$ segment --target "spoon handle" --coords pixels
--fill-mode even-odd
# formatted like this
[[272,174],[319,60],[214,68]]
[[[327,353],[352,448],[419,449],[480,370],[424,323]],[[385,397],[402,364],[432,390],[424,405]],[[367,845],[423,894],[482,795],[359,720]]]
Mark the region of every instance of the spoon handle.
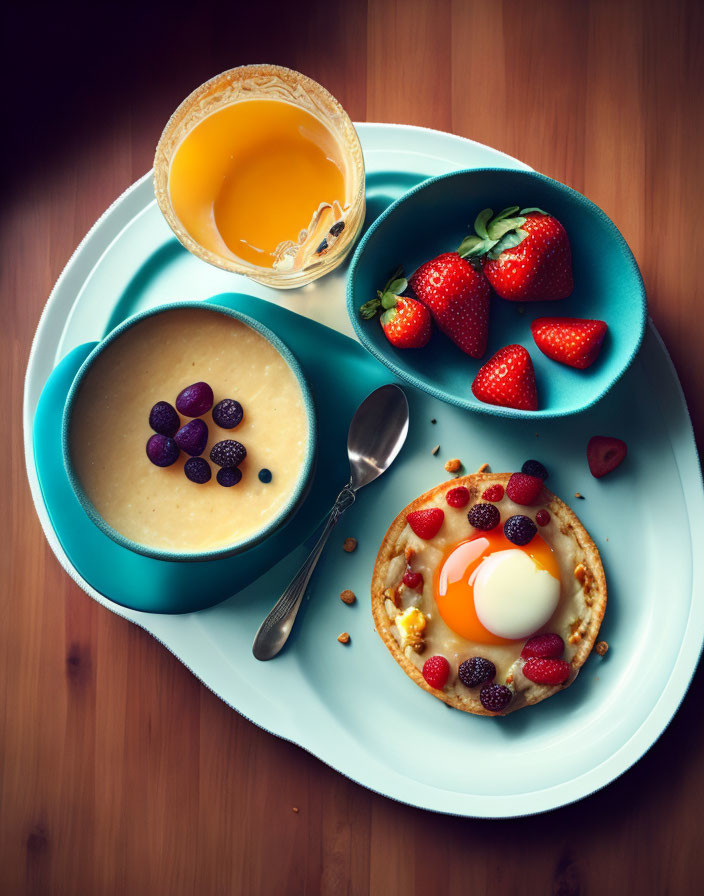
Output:
[[321,534],[313,549],[259,628],[253,643],[252,652],[258,660],[269,660],[278,654],[288,639],[310,579],[330,535],[341,514],[355,501],[355,492],[348,483],[338,495]]

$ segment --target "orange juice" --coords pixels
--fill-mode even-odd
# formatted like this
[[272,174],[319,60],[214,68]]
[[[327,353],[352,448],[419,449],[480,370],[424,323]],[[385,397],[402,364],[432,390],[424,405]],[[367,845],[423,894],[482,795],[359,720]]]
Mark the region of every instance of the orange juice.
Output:
[[186,134],[174,155],[169,174],[169,192],[174,211],[184,228],[201,245],[217,255],[237,258],[261,267],[289,269],[298,266],[294,260],[316,252],[332,227],[333,236],[344,228],[343,213],[351,198],[346,195],[346,158],[336,137],[319,119],[304,109],[276,99],[247,99],[227,105],[208,115]]

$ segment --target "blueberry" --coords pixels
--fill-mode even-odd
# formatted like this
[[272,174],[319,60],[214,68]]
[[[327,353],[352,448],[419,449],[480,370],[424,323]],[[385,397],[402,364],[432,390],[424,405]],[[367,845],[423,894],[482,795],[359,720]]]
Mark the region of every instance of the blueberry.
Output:
[[491,684],[483,687],[480,692],[480,700],[484,708],[491,712],[501,712],[507,707],[512,698],[512,691],[504,685],[495,684]]
[[507,539],[513,543],[520,546],[528,544],[536,534],[537,528],[535,524],[529,517],[522,515],[515,515],[508,518],[504,525],[504,533]]
[[319,255],[326,251],[328,247],[327,239],[323,239],[315,251],[315,254]]
[[458,676],[461,682],[467,687],[471,688],[493,680],[496,674],[496,669],[494,664],[490,661],[482,657],[471,657],[460,664],[458,671]]
[[536,460],[531,459],[526,461],[521,468],[522,473],[536,477],[545,480],[548,478],[548,471],[542,463]]
[[221,467],[237,467],[242,463],[245,458],[247,453],[244,445],[234,440],[223,440],[214,444],[210,452],[210,459],[216,464]]
[[176,443],[181,450],[192,456],[197,456],[202,454],[205,449],[208,438],[208,428],[204,421],[200,419],[194,419],[185,424],[176,434],[174,438]]
[[159,401],[152,407],[149,417],[149,425],[155,432],[172,438],[180,426],[180,419],[173,406],[165,401]]
[[258,476],[259,480],[263,483],[270,483],[272,480],[272,474],[270,470],[266,468],[264,468],[259,471]]
[[242,473],[237,467],[224,467],[219,470],[216,477],[218,482],[221,486],[228,487],[236,485],[242,479]]
[[178,459],[179,453],[179,449],[177,443],[171,438],[162,434],[155,434],[149,438],[146,447],[146,452],[149,459],[152,463],[160,467],[166,467],[172,465]]
[[176,400],[176,407],[179,412],[185,416],[192,417],[200,417],[212,408],[214,398],[212,389],[206,382],[198,382],[183,389],[179,394]]
[[201,457],[191,457],[186,462],[184,466],[184,472],[187,478],[194,483],[203,484],[209,481],[212,475],[210,466],[206,460]]
[[339,236],[345,228],[345,221],[338,221],[337,223],[332,225],[329,232],[331,236]]
[[243,410],[241,404],[235,400],[227,398],[219,402],[213,409],[212,414],[213,420],[216,425],[224,429],[232,429],[239,425],[243,417]]
[[484,531],[490,531],[500,524],[500,513],[498,509],[494,504],[486,503],[480,503],[473,506],[468,513],[467,516],[470,525],[477,529]]

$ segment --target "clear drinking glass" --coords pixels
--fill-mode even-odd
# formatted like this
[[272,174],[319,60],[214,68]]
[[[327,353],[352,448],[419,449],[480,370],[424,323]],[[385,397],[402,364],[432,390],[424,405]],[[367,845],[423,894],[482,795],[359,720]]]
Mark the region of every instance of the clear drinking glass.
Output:
[[[157,202],[169,225],[181,243],[194,255],[220,268],[245,275],[263,284],[282,289],[302,286],[330,272],[342,263],[359,236],[365,216],[365,176],[363,156],[358,136],[350,118],[335,98],[319,84],[298,72],[279,66],[262,64],[237,67],[216,76],[198,88],[182,102],[167,122],[156,149],[154,168],[154,182]],[[258,266],[236,256],[219,254],[201,245],[187,230],[174,211],[169,188],[170,168],[177,150],[185,137],[210,114],[230,104],[253,99],[274,99],[300,107],[318,119],[336,138],[344,165],[345,201],[335,208],[336,225],[322,252],[317,238],[315,214],[308,228],[298,235],[298,241],[289,241],[275,267]]]

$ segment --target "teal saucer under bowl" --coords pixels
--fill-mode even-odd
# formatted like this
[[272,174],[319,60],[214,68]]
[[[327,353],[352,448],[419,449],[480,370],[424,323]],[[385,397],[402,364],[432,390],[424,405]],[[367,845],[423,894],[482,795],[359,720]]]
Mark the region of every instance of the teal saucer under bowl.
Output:
[[[300,365],[290,350],[275,333],[254,319],[227,306],[199,301],[187,301],[163,305],[132,316],[109,333],[88,355],[76,374],[66,398],[62,421],[62,446],[64,467],[71,486],[80,504],[90,519],[101,531],[123,547],[156,560],[198,562],[218,559],[245,551],[262,542],[284,524],[296,511],[304,499],[312,478],[316,452],[317,427],[314,404],[310,389]],[[183,552],[169,551],[138,543],[124,536],[105,521],[86,493],[72,462],[70,446],[70,424],[76,397],[85,379],[97,358],[129,329],[144,320],[173,310],[193,308],[236,319],[257,332],[276,349],[296,376],[302,392],[308,431],[308,443],[303,465],[291,496],[283,508],[260,530],[246,538],[212,550],[196,552]],[[145,420],[145,439],[150,435]]]
[[[552,418],[581,412],[601,399],[630,366],[642,342],[646,320],[645,290],[636,261],[622,235],[603,211],[580,193],[552,179],[532,171],[495,168],[463,170],[432,178],[407,192],[376,219],[359,244],[350,267],[347,290],[348,313],[361,343],[379,360],[403,380],[448,403],[474,411],[516,418]],[[363,321],[358,309],[381,289],[392,271],[400,264],[407,275],[438,254],[455,250],[470,232],[477,213],[487,206],[497,211],[512,205],[543,208],[562,222],[568,234],[572,250],[575,287],[571,296],[561,301],[515,303],[492,297],[488,348],[482,360],[471,359],[436,329],[425,349],[396,350],[387,340],[377,318]],[[539,409],[531,412],[481,403],[471,392],[471,384],[480,366],[504,345],[519,343],[530,352],[536,374]],[[545,316],[603,319],[610,327],[597,362],[585,370],[578,370],[550,360],[536,347],[529,328],[533,319]]]

